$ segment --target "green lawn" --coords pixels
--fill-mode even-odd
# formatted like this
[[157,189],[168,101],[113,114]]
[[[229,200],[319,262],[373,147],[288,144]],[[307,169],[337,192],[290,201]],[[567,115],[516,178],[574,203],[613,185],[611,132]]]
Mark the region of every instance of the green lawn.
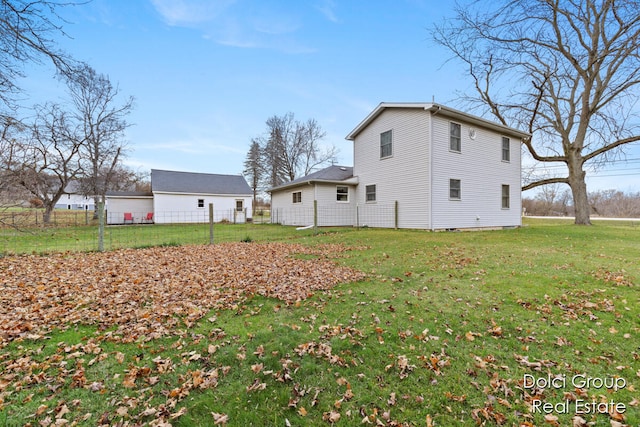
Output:
[[[599,222],[590,227],[578,227],[562,221],[526,220],[524,228],[500,231],[435,233],[409,230],[346,229],[324,230],[316,235],[272,225],[271,235],[305,245],[340,244],[356,249],[336,254],[336,262],[368,273],[365,281],[346,284],[294,304],[255,296],[230,309],[211,312],[193,326],[178,328],[173,336],[147,341],[123,342],[110,338],[109,331],[78,324],[44,338],[9,342],[0,352],[0,425],[52,425],[61,420],[82,425],[129,423],[153,425],[196,426],[223,424],[234,426],[394,425],[429,426],[508,425],[512,426],[585,425],[640,425],[638,394],[640,387],[640,228],[631,223]],[[261,232],[248,228],[232,233],[235,240],[262,240]],[[150,237],[132,239],[134,247],[152,244]],[[72,231],[68,238],[80,241],[93,237]],[[576,416],[576,407],[593,412],[581,415],[584,423]],[[154,229],[140,226],[140,233]],[[183,243],[172,239],[164,244]],[[208,227],[202,238],[208,241]]]

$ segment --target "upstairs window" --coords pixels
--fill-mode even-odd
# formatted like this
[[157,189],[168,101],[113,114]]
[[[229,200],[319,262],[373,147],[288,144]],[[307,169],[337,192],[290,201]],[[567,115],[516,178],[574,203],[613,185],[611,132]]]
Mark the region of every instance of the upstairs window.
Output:
[[380,158],[392,157],[393,153],[392,131],[390,130],[380,134]]
[[292,195],[292,203],[296,204],[297,203],[301,203],[302,201],[301,194],[303,193],[299,192],[293,192]]
[[449,186],[449,198],[452,200],[461,200],[461,181],[458,179],[450,179]]
[[365,198],[366,202],[375,202],[376,200],[376,185],[367,185],[365,188]]
[[450,151],[461,152],[461,124],[450,122]]
[[348,202],[349,189],[348,186],[337,186],[337,191],[336,195],[337,199],[335,199],[339,202]]
[[506,137],[502,137],[502,161],[509,162],[510,160],[510,139]]

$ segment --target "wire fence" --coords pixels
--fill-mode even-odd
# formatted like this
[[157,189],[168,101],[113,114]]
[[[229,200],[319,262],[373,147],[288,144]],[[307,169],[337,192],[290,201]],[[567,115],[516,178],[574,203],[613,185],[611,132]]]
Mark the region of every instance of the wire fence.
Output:
[[25,229],[5,227],[0,229],[0,256],[6,255],[30,253],[41,254],[57,252],[85,252],[103,250],[107,251],[123,248],[138,248],[154,246],[172,246],[192,244],[212,244],[233,241],[271,241],[300,238],[315,235],[319,231],[312,229],[298,230],[294,227],[247,222],[242,224],[216,223],[211,227],[209,223],[149,224],[115,225],[105,226],[101,241],[96,225],[71,227],[44,227]]
[[[279,241],[313,236],[332,227],[339,227],[343,230],[354,230],[360,227],[394,227],[394,206],[379,206],[375,209],[322,208],[317,207],[269,211],[260,211],[254,215],[244,212],[229,215],[228,211],[213,211],[213,220],[209,222],[209,215],[195,215],[189,212],[154,212],[150,218],[146,212],[131,213],[132,220],[124,222],[125,212],[105,212],[102,223],[95,218],[92,211],[57,210],[52,213],[50,224],[43,224],[42,209],[26,209],[21,211],[0,213],[0,256],[29,253],[42,254],[67,251],[84,252],[155,246],[173,246],[191,244],[211,244],[233,241]],[[109,224],[109,214],[116,223]]]

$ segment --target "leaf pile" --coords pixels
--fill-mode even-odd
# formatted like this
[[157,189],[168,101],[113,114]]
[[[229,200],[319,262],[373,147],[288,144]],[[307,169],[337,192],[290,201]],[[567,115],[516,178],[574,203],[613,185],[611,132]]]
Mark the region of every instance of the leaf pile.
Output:
[[289,303],[305,299],[315,292],[328,289],[337,284],[363,279],[365,274],[335,264],[328,257],[347,249],[337,245],[328,245],[311,248],[300,245],[277,243],[259,244],[234,243],[212,246],[188,246],[164,248],[129,249],[105,253],[61,254],[46,257],[36,256],[9,257],[0,259],[0,346],[20,337],[37,338],[55,328],[65,329],[74,324],[92,324],[103,328],[118,327],[113,335],[127,342],[164,336],[180,325],[190,326],[212,309],[234,308],[250,295],[257,294],[282,300]]

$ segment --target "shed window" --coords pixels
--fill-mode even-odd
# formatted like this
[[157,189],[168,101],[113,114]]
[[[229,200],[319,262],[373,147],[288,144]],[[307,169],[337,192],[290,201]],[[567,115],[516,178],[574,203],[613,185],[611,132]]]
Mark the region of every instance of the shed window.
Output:
[[461,198],[461,181],[458,179],[450,179],[449,186],[449,198],[452,200],[460,200]]
[[197,199],[197,207],[200,208],[204,208],[204,199]]
[[365,197],[366,202],[375,202],[376,200],[376,185],[367,185],[365,188],[365,193],[366,193]]
[[339,202],[348,202],[349,188],[348,186],[337,186],[337,191],[336,195],[337,199],[335,199]]
[[510,160],[510,139],[506,137],[502,137],[502,161],[509,162]]
[[293,192],[292,195],[292,203],[296,204],[297,203],[301,203],[302,201],[301,192]]
[[244,211],[244,206],[243,201],[242,199],[238,199],[237,201],[236,199],[236,210],[237,212],[241,212]]
[[510,207],[510,186],[508,185],[502,185],[502,208],[505,209],[509,209]]
[[380,158],[384,158],[389,157],[393,155],[392,132],[393,131],[389,130],[380,134]]
[[461,124],[450,122],[450,151],[461,152]]

